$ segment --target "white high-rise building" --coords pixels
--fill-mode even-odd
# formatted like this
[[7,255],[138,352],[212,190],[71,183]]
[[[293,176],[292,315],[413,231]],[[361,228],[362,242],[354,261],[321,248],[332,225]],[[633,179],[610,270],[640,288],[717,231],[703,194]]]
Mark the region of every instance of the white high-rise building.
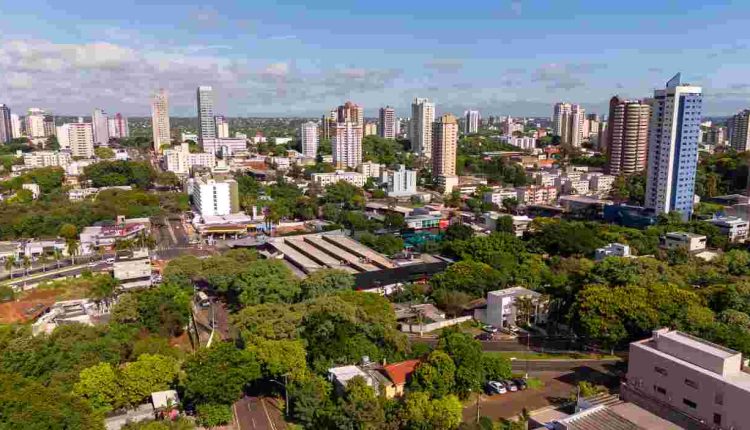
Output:
[[35,138],[41,138],[46,137],[45,130],[45,113],[42,109],[36,108],[30,108],[27,115],[25,119],[25,128],[27,137],[34,139]]
[[688,220],[693,210],[695,180],[697,168],[699,136],[702,111],[702,88],[681,83],[679,72],[666,85],[665,89],[655,90],[651,113],[651,120],[649,130],[648,167],[645,206],[654,210],[658,213],[680,212],[684,220]]
[[233,180],[226,180],[220,181],[212,179],[197,178],[193,186],[193,204],[202,217],[230,215],[239,211],[238,195],[238,189],[237,182]]
[[20,116],[17,114],[12,114],[11,112],[11,126],[12,134],[13,138],[18,138],[22,137],[22,130]]
[[92,123],[94,139],[94,143],[98,145],[107,144],[109,140],[109,127],[108,118],[105,112],[101,109],[95,109],[92,115]]
[[378,130],[380,137],[388,139],[395,139],[397,134],[396,127],[396,122],[395,111],[391,106],[387,106],[384,108],[380,108],[379,113],[379,117]]
[[108,119],[109,133],[110,138],[125,138],[129,137],[129,130],[128,119],[118,112],[115,116]]
[[216,129],[217,137],[220,138],[229,138],[229,124],[225,116],[216,116],[214,119]]
[[553,120],[553,134],[560,136],[562,144],[568,144],[574,147],[580,147],[584,139],[584,127],[586,118],[584,109],[580,105],[567,103],[558,103],[554,105]]
[[72,157],[92,158],[94,154],[94,150],[93,127],[91,123],[86,123],[82,122],[82,118],[79,118],[79,122],[73,123],[68,123],[64,124],[57,129],[58,142],[61,149],[70,149]]
[[430,103],[428,98],[416,98],[412,104],[412,114],[410,124],[410,138],[412,151],[421,156],[428,158],[432,156],[432,147],[433,123],[435,119],[435,107],[434,103]]
[[301,125],[300,129],[301,151],[304,156],[314,158],[317,154],[319,143],[318,123],[310,121]]
[[161,152],[161,146],[171,144],[168,96],[168,95],[165,89],[161,89],[153,96],[151,105],[152,111],[152,120],[153,138],[154,150],[157,154]]
[[333,164],[338,168],[345,168],[343,167],[356,168],[362,161],[362,127],[355,123],[349,122],[335,123],[332,135]]
[[465,112],[465,127],[464,132],[467,134],[477,133],[479,129],[480,116],[479,111],[475,110],[469,110]]
[[387,194],[390,197],[404,197],[416,194],[417,190],[417,170],[407,170],[404,165],[400,165],[397,171],[388,170],[383,172],[381,180],[385,185]]
[[213,90],[211,86],[200,86],[197,90],[197,112],[199,123],[199,130],[198,137],[201,142],[205,139],[213,139],[217,138],[214,110],[214,103]]

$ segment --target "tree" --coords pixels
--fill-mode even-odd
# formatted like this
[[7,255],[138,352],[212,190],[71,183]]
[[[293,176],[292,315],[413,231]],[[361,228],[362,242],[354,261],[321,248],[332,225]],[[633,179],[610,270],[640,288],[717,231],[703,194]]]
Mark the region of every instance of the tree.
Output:
[[473,237],[474,233],[473,229],[469,226],[461,223],[453,223],[446,229],[445,234],[445,239],[448,241],[452,241],[459,240],[463,241],[471,239]]
[[339,401],[345,419],[353,424],[355,428],[366,430],[370,429],[373,430],[381,428],[385,423],[385,413],[382,406],[379,401],[373,388],[368,385],[364,378],[356,376],[347,382],[346,389],[344,394]]
[[337,269],[325,269],[316,271],[311,274],[301,282],[301,295],[303,299],[309,299],[343,290],[352,290],[354,287],[354,278],[350,273]]
[[65,239],[74,239],[78,237],[78,229],[75,225],[67,223],[60,226],[59,232],[59,236]]
[[474,298],[479,297],[484,297],[489,290],[496,289],[498,285],[503,285],[507,281],[502,278],[500,273],[487,264],[475,261],[465,260],[453,264],[447,268],[444,272],[434,276],[430,282],[434,289],[442,289],[452,291],[459,291],[467,293]]
[[115,157],[115,153],[112,149],[108,147],[104,147],[100,146],[100,147],[95,148],[94,153],[96,157],[100,159],[107,160],[111,159]]
[[82,370],[80,374],[80,381],[76,383],[73,390],[73,394],[87,400],[91,406],[96,412],[104,414],[120,406],[122,401],[119,382],[119,375],[110,363],[103,362]]
[[442,397],[452,393],[455,388],[455,377],[456,367],[451,357],[443,351],[436,350],[430,353],[427,360],[418,365],[413,374],[410,383],[411,390],[424,391],[434,398]]
[[175,380],[179,371],[179,364],[175,358],[159,355],[143,354],[138,357],[137,361],[128,363],[122,368],[120,382],[122,389],[121,394],[125,403],[131,405],[138,405],[152,392],[168,390]]
[[511,365],[510,360],[501,356],[486,353],[482,355],[481,361],[484,374],[486,380],[499,380],[511,378]]
[[138,299],[135,293],[126,293],[119,296],[117,302],[113,308],[111,314],[112,320],[119,323],[132,323],[138,321]]
[[510,216],[502,216],[497,219],[496,226],[496,231],[500,232],[514,234],[514,229],[513,218]]
[[199,350],[196,354],[186,361],[183,367],[186,375],[184,382],[185,399],[190,404],[218,403],[223,404],[231,404],[240,396],[244,387],[261,376],[260,366],[254,354],[250,351],[237,349],[232,343],[222,343],[215,344],[210,348]]
[[502,200],[502,205],[506,212],[513,214],[515,214],[519,204],[518,200],[515,198],[506,198]]
[[308,373],[307,368],[305,347],[302,341],[298,340],[269,340],[259,339],[256,343],[249,346],[248,349],[255,354],[261,365],[263,375],[267,378],[279,378],[286,375],[293,380],[304,378]]
[[448,354],[453,360],[456,366],[456,391],[458,395],[465,398],[472,392],[477,392],[481,389],[481,385],[483,381],[484,371],[482,364],[482,351],[480,343],[467,334],[455,331],[448,330],[443,332],[440,337],[438,344],[438,348]]
[[14,277],[13,276],[13,267],[15,266],[16,262],[16,256],[14,255],[10,255],[5,258],[4,266],[5,268],[9,273],[10,278]]
[[197,406],[198,424],[204,427],[210,428],[224,425],[232,422],[233,418],[232,406],[224,404],[208,403],[206,404],[201,404]]
[[452,430],[457,429],[462,420],[462,411],[463,407],[459,399],[455,396],[451,395],[438,399],[430,399],[427,393],[416,391],[408,393],[401,412],[400,417],[402,421],[402,428],[409,430]]
[[290,414],[292,419],[306,429],[325,428],[322,421],[326,420],[328,411],[333,407],[330,397],[331,391],[331,383],[319,375],[314,375],[307,378],[291,381],[287,387],[289,391],[290,407]]

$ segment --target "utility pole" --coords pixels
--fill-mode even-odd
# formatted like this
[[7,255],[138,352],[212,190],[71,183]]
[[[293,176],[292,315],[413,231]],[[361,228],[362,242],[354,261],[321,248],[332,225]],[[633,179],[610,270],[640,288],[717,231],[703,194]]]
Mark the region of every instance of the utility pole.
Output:
[[480,405],[481,391],[477,392],[476,411],[476,423],[478,423],[480,418]]

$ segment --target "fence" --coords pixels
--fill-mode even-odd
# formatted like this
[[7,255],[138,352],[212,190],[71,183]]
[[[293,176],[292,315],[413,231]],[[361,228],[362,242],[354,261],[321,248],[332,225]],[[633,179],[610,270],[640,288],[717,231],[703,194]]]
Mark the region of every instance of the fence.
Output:
[[472,315],[460,317],[426,324],[411,324],[401,323],[400,328],[402,332],[411,333],[420,333],[429,332],[462,323],[473,319]]

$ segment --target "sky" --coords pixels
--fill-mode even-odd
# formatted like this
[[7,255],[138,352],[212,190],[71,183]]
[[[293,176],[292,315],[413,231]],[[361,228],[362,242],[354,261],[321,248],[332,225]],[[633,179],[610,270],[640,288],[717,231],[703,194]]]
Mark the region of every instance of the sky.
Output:
[[615,94],[631,98],[647,97],[679,71],[685,81],[704,87],[704,115],[727,115],[750,106],[750,5],[749,1],[637,0],[620,1],[518,0],[423,1],[253,0],[231,2],[143,1],[83,1],[0,0],[0,101],[21,114],[29,107],[40,107],[61,115],[89,115],[96,107],[133,116],[150,116],[149,97],[160,86],[169,90],[172,116],[195,116],[195,87],[206,84],[215,87],[217,114],[232,116],[318,116],[349,99],[364,106],[366,116],[375,116],[379,107],[391,104],[400,116],[409,116],[409,103],[417,96],[434,100],[437,112],[461,114],[468,109],[478,109],[483,115],[550,116],[555,101],[582,103],[588,112],[606,114],[609,98]]

